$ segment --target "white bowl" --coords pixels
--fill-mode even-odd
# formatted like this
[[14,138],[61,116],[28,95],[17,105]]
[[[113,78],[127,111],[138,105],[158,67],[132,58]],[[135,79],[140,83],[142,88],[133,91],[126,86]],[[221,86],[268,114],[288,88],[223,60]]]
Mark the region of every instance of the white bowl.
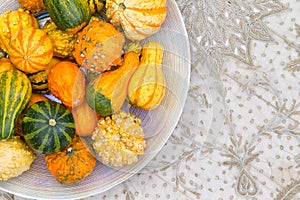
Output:
[[[151,111],[145,111],[138,109],[130,109],[134,114],[143,119],[143,126],[146,138],[147,147],[144,155],[140,157],[137,163],[118,169],[114,169],[103,165],[98,161],[94,170],[87,178],[76,184],[66,185],[62,185],[56,181],[53,175],[46,169],[43,155],[37,155],[37,158],[32,165],[30,170],[24,173],[20,176],[9,180],[0,182],[0,189],[26,198],[43,199],[77,199],[86,197],[103,192],[121,183],[136,173],[148,164],[160,150],[164,145],[172,133],[179,119],[183,109],[187,95],[190,78],[190,48],[188,38],[181,14],[174,0],[167,0],[167,16],[166,20],[159,31],[141,42],[154,41],[160,42],[165,47],[165,51],[163,61],[163,69],[166,76],[167,86],[167,91],[164,99],[162,103],[158,108]],[[0,14],[9,9],[13,10],[19,7],[17,0],[2,0],[0,4]]]

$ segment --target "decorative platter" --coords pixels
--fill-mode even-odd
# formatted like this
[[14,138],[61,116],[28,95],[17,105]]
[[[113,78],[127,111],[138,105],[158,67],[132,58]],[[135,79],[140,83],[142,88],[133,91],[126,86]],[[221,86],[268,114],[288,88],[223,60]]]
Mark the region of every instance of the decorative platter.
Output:
[[[123,108],[142,119],[142,125],[147,146],[144,154],[139,157],[137,162],[121,168],[115,168],[107,166],[98,161],[92,173],[83,180],[77,183],[63,185],[56,181],[52,174],[47,170],[43,154],[37,154],[37,157],[32,164],[30,169],[19,176],[5,181],[0,181],[0,189],[7,192],[26,198],[41,199],[77,199],[86,197],[103,192],[121,183],[139,171],[149,163],[161,149],[167,141],[179,120],[186,100],[190,78],[190,48],[186,29],[180,12],[176,4],[175,0],[167,0],[167,17],[159,31],[153,35],[141,41],[141,43],[145,43],[149,41],[155,41],[160,43],[164,46],[165,50],[163,58],[163,70],[165,75],[167,88],[164,99],[158,108],[148,111],[142,110],[134,106]],[[7,10],[14,10],[20,6],[16,0],[3,0],[0,4],[0,14]]]

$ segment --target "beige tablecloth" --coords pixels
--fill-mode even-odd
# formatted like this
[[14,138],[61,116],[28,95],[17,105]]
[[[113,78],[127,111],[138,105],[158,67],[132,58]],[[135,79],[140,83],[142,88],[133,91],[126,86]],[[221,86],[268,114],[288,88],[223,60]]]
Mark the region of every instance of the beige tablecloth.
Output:
[[[172,200],[176,199],[231,200],[241,199],[278,200],[300,199],[300,45],[300,0],[199,0],[176,0],[182,13],[190,39],[192,58],[192,74],[189,94],[184,111],[175,131],[163,149],[146,168],[125,182],[108,191],[84,200],[101,199],[151,199]],[[2,192],[0,199],[25,200],[23,198]]]

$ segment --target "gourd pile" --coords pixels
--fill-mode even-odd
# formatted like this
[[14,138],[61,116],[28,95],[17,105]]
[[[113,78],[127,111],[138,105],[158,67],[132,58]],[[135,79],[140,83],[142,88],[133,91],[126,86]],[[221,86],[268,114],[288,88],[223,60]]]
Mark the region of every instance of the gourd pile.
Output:
[[[157,42],[147,42],[142,46],[140,41],[157,32],[166,18],[166,0],[130,0],[126,1],[114,0],[37,0],[33,1],[19,0],[20,8],[16,10],[7,10],[0,17],[0,144],[0,180],[6,180],[20,175],[29,169],[37,154],[44,155],[47,169],[51,172],[58,182],[62,184],[73,184],[87,177],[93,170],[97,162],[96,156],[103,164],[117,167],[121,167],[138,161],[138,156],[144,154],[146,143],[141,125],[141,119],[121,109],[126,100],[133,105],[145,110],[155,109],[163,100],[166,88],[165,78],[162,67],[164,47]],[[47,11],[49,18],[45,24],[40,25],[36,16],[39,11]],[[88,136],[93,142],[91,152],[81,139]]]

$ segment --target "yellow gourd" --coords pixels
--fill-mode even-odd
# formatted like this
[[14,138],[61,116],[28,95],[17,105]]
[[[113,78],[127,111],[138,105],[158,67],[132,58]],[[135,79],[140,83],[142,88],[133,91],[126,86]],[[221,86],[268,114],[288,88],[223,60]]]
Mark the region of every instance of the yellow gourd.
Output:
[[129,99],[130,103],[143,109],[148,110],[154,109],[156,107],[161,103],[165,94],[166,87],[166,83],[164,74],[162,70],[162,62],[164,50],[164,47],[160,44],[156,42],[148,42],[143,46],[141,58],[139,66],[132,76],[128,87],[128,91]]

